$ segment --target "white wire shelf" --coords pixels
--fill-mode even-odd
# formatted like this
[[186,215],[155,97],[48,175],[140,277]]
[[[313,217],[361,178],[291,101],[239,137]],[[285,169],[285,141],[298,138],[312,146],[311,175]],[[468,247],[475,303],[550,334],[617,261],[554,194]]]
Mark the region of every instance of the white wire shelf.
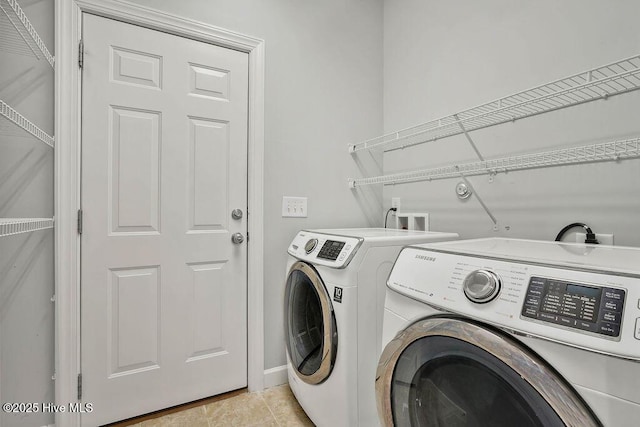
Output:
[[54,220],[51,218],[0,218],[0,237],[9,236],[24,233],[53,228],[54,224]]
[[623,159],[640,157],[640,138],[624,140],[547,151],[536,153],[461,164],[392,174],[353,180],[349,180],[349,186],[353,188],[362,186],[378,184],[394,184],[487,174],[535,168]]
[[54,138],[46,133],[7,104],[4,101],[0,100],[0,114],[24,130],[52,148],[54,147]]
[[596,100],[602,99],[640,89],[640,55],[631,57],[542,85],[465,110],[455,114],[354,144],[349,146],[349,152],[353,153],[362,150],[380,149],[386,151],[391,151],[425,143],[451,136],[561,109]]
[[4,13],[0,13],[0,48],[7,51],[20,54],[29,54],[34,56],[39,59],[44,58],[48,61],[52,68],[54,67],[54,58],[45,45],[21,8],[16,0],[0,0],[0,10]]

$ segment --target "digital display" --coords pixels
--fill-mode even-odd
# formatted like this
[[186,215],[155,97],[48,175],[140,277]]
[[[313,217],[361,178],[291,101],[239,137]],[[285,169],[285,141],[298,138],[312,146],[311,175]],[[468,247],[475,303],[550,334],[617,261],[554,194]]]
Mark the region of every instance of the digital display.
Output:
[[598,311],[598,306],[602,289],[554,281],[549,280],[547,291],[542,298],[541,310],[546,313],[550,313],[568,317],[572,319],[578,319],[589,322],[595,322]]
[[335,261],[340,253],[346,242],[327,240],[322,247],[320,251],[316,257]]
[[576,329],[613,337],[618,337],[620,333],[625,290],[595,286],[539,277],[531,277],[521,315],[525,317],[565,326]]
[[567,292],[571,294],[579,295],[588,296],[596,298],[599,298],[603,288],[590,287],[581,285],[567,284]]

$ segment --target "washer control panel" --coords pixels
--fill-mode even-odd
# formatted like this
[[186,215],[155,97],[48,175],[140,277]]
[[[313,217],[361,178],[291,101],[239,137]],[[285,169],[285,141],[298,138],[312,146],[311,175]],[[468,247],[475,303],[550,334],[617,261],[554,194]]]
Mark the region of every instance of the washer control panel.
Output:
[[336,268],[345,268],[355,255],[362,242],[362,239],[346,236],[337,236],[308,231],[300,231],[293,240],[288,249],[289,254],[301,260],[320,265]]
[[386,284],[392,290],[442,311],[461,315],[517,333],[546,339],[577,347],[640,361],[640,276],[591,269],[587,266],[569,268],[558,265],[497,258],[486,258],[476,255],[453,253],[438,249],[435,244],[433,248],[406,247],[400,252]]
[[522,307],[521,316],[545,322],[557,324],[582,331],[586,331],[612,337],[619,337],[626,290],[569,281],[534,276],[530,278],[524,303]]

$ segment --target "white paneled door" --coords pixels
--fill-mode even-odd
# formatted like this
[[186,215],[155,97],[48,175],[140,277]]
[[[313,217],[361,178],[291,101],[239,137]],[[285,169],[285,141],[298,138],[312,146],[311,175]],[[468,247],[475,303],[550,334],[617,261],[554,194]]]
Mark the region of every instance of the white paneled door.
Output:
[[[84,64],[82,71],[82,184],[83,233],[81,239],[81,339],[82,401],[93,404],[93,412],[82,415],[82,425],[100,425],[247,386],[247,242],[232,243],[235,232],[246,236],[247,176],[248,54],[96,16],[83,15]],[[234,208],[244,211],[240,219],[231,216]]]

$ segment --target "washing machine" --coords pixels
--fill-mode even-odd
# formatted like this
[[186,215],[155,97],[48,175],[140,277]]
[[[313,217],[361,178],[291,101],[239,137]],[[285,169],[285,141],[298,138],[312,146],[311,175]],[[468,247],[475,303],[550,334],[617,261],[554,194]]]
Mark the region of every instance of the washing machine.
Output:
[[381,349],[382,321],[386,280],[396,257],[403,245],[458,239],[457,233],[408,231],[404,229],[361,229],[302,230],[296,235],[288,249],[289,255],[285,293],[285,329],[289,384],[298,401],[313,422],[319,426],[375,426],[377,422],[374,387],[376,366]]
[[408,426],[577,426],[640,426],[640,249],[636,248],[511,239],[492,238],[411,246],[401,251],[389,276],[383,323],[383,350],[377,367],[376,396],[379,415],[383,425]]

